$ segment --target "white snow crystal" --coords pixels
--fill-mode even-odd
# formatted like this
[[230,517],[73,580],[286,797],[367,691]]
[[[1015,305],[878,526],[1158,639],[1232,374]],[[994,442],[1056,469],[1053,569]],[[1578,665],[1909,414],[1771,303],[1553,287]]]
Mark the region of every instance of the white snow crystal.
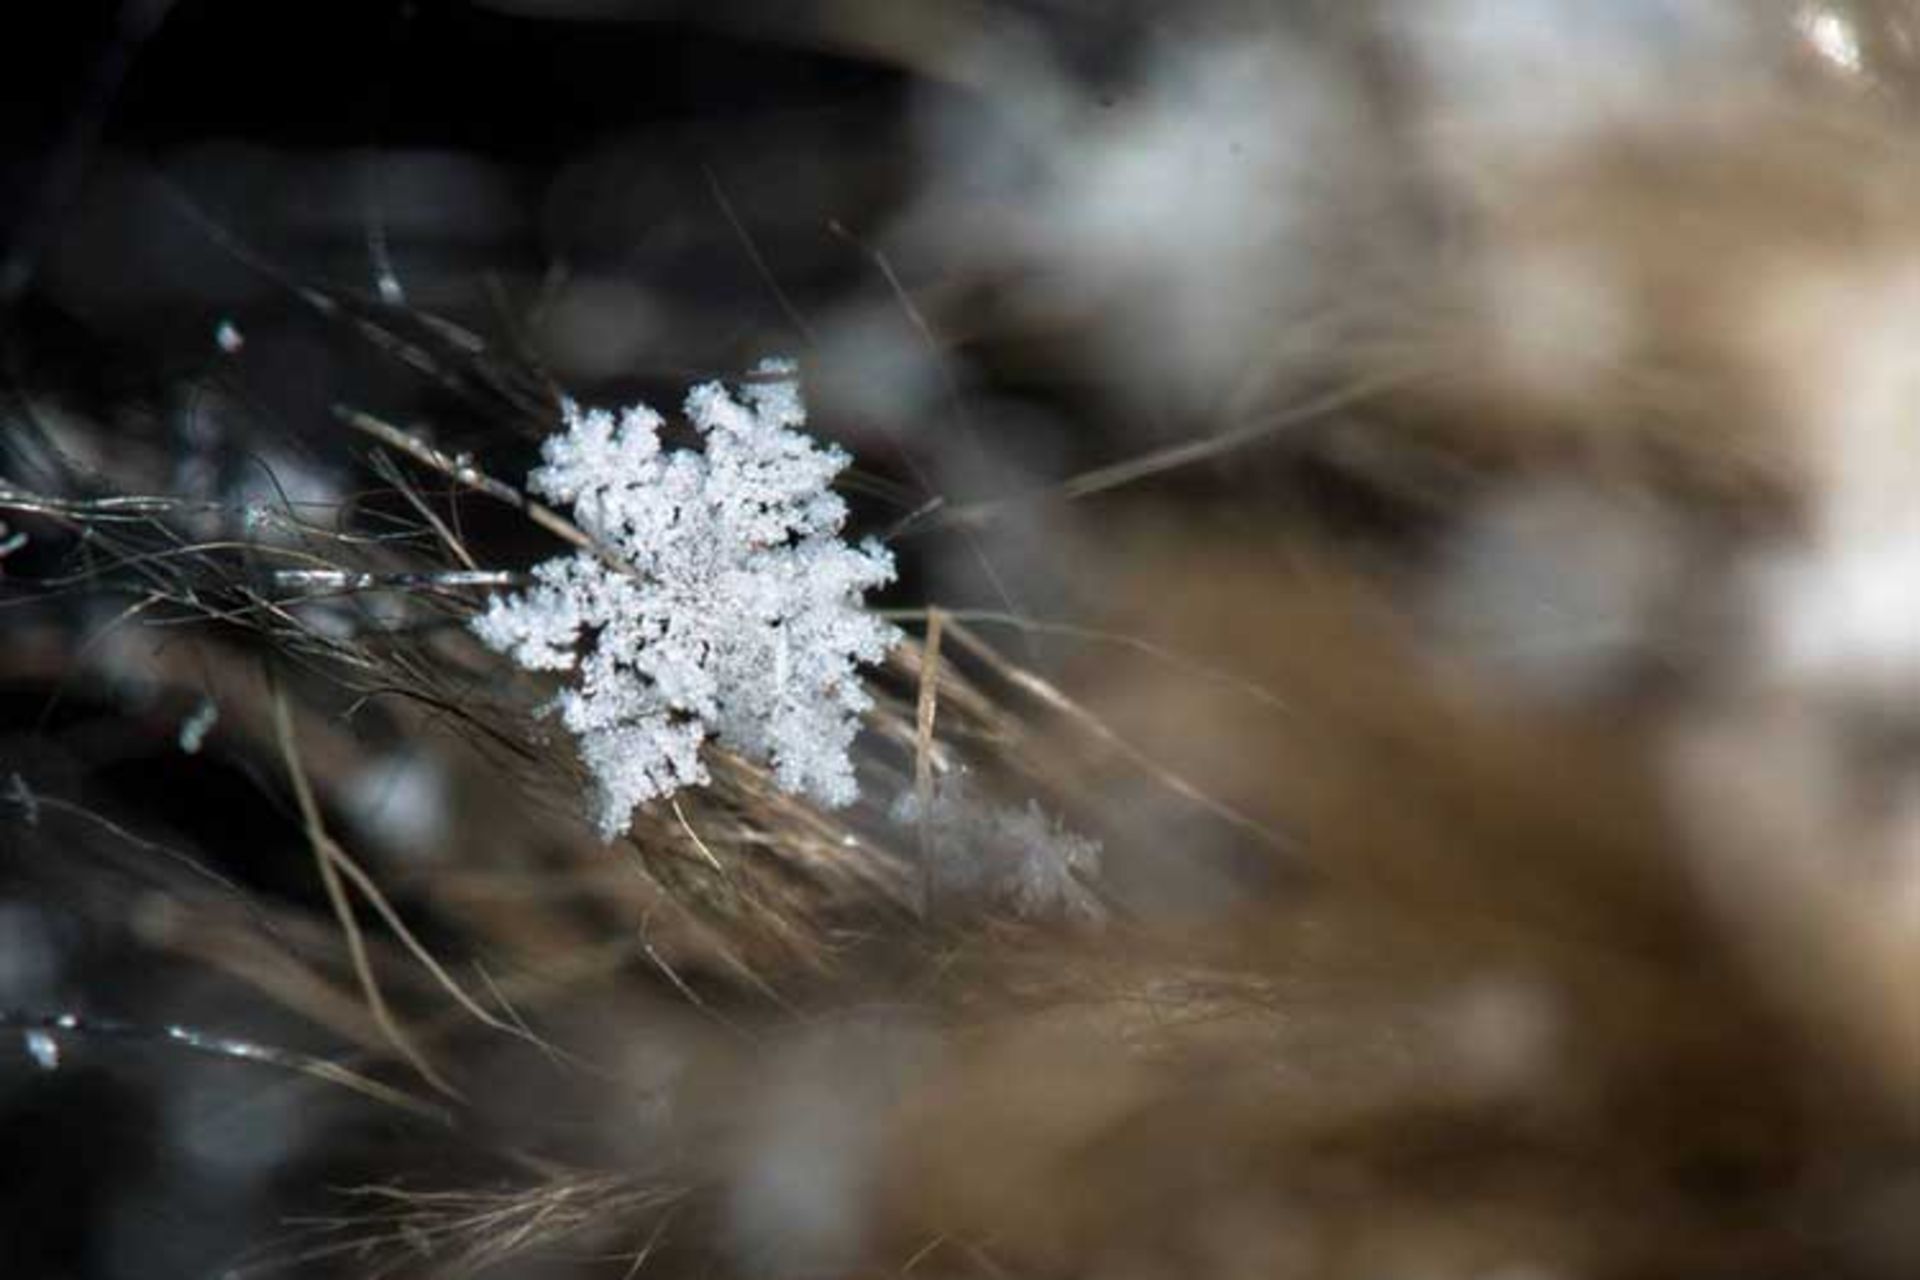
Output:
[[1025,918],[1101,918],[1104,909],[1082,882],[1099,874],[1102,845],[1068,830],[1030,799],[1024,807],[1002,805],[979,796],[965,775],[955,774],[938,781],[925,808],[911,789],[896,798],[891,815],[896,823],[922,828],[926,893],[935,900],[1004,907]]
[[781,787],[837,807],[857,796],[850,751],[860,715],[872,705],[854,668],[883,659],[899,632],[864,609],[863,594],[893,579],[892,556],[874,541],[851,547],[839,538],[847,507],[829,486],[851,459],[802,432],[806,414],[789,363],[765,362],[736,398],[717,383],[696,387],[686,399],[686,415],[704,443],[700,450],[662,448],[660,415],[641,404],[614,413],[566,405],[565,432],[548,439],[529,489],[571,509],[575,520],[617,563],[584,550],[537,565],[530,591],[496,599],[472,625],[484,642],[529,669],[576,672],[554,704],[599,785],[599,827],[609,839],[627,827],[634,807],[708,778],[699,751],[709,738],[771,765]]

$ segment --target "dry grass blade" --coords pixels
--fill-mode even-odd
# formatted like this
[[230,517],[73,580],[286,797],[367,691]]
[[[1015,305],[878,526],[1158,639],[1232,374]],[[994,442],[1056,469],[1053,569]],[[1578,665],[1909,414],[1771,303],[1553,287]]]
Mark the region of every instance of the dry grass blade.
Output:
[[[473,1275],[515,1260],[541,1256],[564,1246],[623,1262],[632,1270],[654,1254],[690,1193],[684,1188],[652,1185],[616,1175],[563,1172],[538,1185],[494,1190],[432,1190],[374,1183],[347,1189],[347,1194],[372,1207],[363,1214],[297,1221],[307,1234],[325,1241],[286,1251],[284,1255],[228,1272],[235,1277],[272,1275],[287,1268],[345,1258],[356,1259],[370,1277],[393,1275],[424,1259],[434,1268],[431,1274]],[[622,1238],[636,1242],[621,1250],[613,1242]]]
[[[460,1007],[483,1025],[500,1032],[530,1040],[544,1050],[553,1050],[519,1026],[501,1019],[480,1005],[417,938],[373,879],[340,844],[322,831],[326,860],[339,876],[344,876],[382,919],[406,951],[413,956]],[[283,749],[287,750],[290,768],[297,767],[298,759],[291,752],[291,729],[283,710],[277,710],[276,725],[283,734]],[[311,838],[318,821],[317,813],[310,813],[308,806],[312,803],[311,787],[306,787],[306,798],[301,807]],[[275,707],[284,708],[281,699]]]
[[950,621],[947,628],[957,642],[1009,683],[1067,719],[1148,774],[1170,790],[1278,852],[1291,854],[1292,844],[1279,833],[1164,766],[1116,732],[1098,716],[1049,681],[1011,661],[961,623]]
[[395,1017],[384,996],[370,960],[362,932],[342,881],[340,863],[347,860],[323,824],[313,791],[299,757],[284,693],[276,685],[270,692],[275,727],[288,774],[329,903],[345,935],[351,961],[372,1014],[395,1049],[433,1087],[450,1097],[460,1100],[464,1096],[437,1071]]
[[176,1024],[153,1028],[125,1021],[70,1014],[50,1015],[0,1009],[0,1028],[52,1037],[71,1035],[100,1039],[170,1044],[209,1056],[276,1067],[343,1088],[383,1104],[449,1126],[454,1119],[445,1108],[374,1079],[333,1060],[250,1041],[211,1033]]
[[914,770],[914,781],[923,876],[930,874],[932,844],[933,782],[933,748],[938,701],[940,654],[945,615],[938,608],[929,610],[916,706]]
[[513,487],[483,472],[469,460],[449,455],[416,436],[360,411],[341,407],[335,411],[346,425],[398,450],[466,487],[523,512],[535,523],[574,546],[606,556],[605,550],[573,522]]

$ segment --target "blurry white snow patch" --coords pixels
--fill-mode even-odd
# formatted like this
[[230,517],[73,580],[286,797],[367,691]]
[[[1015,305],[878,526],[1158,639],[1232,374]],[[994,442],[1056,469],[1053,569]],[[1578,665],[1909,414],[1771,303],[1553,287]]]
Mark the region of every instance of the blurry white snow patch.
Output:
[[184,754],[193,755],[200,751],[208,736],[217,724],[220,716],[218,704],[210,697],[203,696],[192,711],[183,719],[178,732],[178,745]]
[[[1094,325],[1105,372],[1138,391],[1189,409],[1216,409],[1269,362],[1291,327],[1311,317],[1314,287],[1327,279],[1329,243],[1356,211],[1347,186],[1353,162],[1367,151],[1352,85],[1329,70],[1319,55],[1260,28],[1238,37],[1170,42],[1154,54],[1139,84],[1099,95],[1032,58],[1017,61],[1026,78],[994,103],[1005,115],[970,132],[938,119],[927,139],[951,185],[933,193],[927,206],[951,252],[1018,265],[1024,304],[1041,317],[1059,313]],[[1004,225],[981,226],[986,210],[1004,217]]]
[[1811,269],[1754,300],[1751,322],[1763,354],[1773,355],[1779,393],[1811,486],[1809,530],[1805,539],[1778,547],[1754,573],[1758,631],[1768,674],[1796,684],[1884,691],[1907,689],[1920,670],[1920,510],[1920,451],[1915,451],[1914,408],[1920,404],[1920,272],[1873,259],[1837,270]]
[[1796,13],[1794,20],[1807,42],[1817,54],[1839,70],[1849,74],[1858,74],[1864,67],[1863,53],[1856,25],[1850,17],[1830,5],[1810,4],[1802,6]]
[[1025,918],[1099,918],[1104,910],[1086,883],[1099,874],[1102,845],[1071,832],[1030,799],[1024,808],[999,804],[978,795],[964,776],[952,775],[939,780],[926,807],[911,790],[899,796],[892,809],[893,820],[920,833],[924,856],[923,871],[930,906],[958,903],[1006,908]]
[[865,1240],[884,1133],[891,1106],[904,1080],[930,1057],[936,1042],[924,1029],[875,1022],[831,1025],[772,1055],[765,1078],[745,1097],[747,1129],[734,1156],[735,1172],[725,1193],[726,1245],[747,1275],[835,1275],[854,1259]]
[[908,427],[922,417],[942,392],[940,371],[927,337],[916,330],[900,304],[890,299],[883,303],[857,303],[832,314],[816,325],[820,340],[810,362],[818,397],[835,411],[891,427]]
[[204,1072],[179,1071],[169,1076],[163,1095],[163,1120],[168,1140],[167,1149],[178,1152],[194,1162],[203,1176],[234,1180],[249,1185],[266,1176],[294,1154],[295,1148],[326,1110],[283,1091],[257,1090],[248,1094],[243,1105],[236,1102],[232,1081]]
[[29,1029],[23,1035],[24,1047],[29,1057],[39,1069],[50,1072],[58,1069],[61,1064],[61,1049],[55,1037],[42,1029]]
[[1588,132],[1621,124],[1653,122],[1683,103],[1711,94],[1751,56],[1752,7],[1721,0],[1506,0],[1404,0],[1397,13],[1406,55],[1421,75],[1442,119],[1509,142],[1562,145]]
[[1676,531],[1652,508],[1574,485],[1531,485],[1494,500],[1475,513],[1450,547],[1431,610],[1436,627],[1448,649],[1485,677],[1523,695],[1555,702],[1606,693],[1659,648],[1658,626],[1671,615],[1685,568]]
[[1815,547],[1803,553],[1784,556],[1761,571],[1763,638],[1773,672],[1799,682],[1885,691],[1908,687],[1920,667],[1920,520],[1910,520],[1873,540],[1852,540]]
[[345,798],[348,815],[358,828],[371,834],[391,851],[407,857],[429,858],[441,849],[447,836],[450,808],[447,776],[440,764],[422,751],[405,751],[389,755],[357,771],[349,782]]

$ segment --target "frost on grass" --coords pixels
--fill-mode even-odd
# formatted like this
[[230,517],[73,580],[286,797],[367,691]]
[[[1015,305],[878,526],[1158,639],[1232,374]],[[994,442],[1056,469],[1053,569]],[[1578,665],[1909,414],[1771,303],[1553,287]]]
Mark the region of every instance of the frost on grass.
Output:
[[979,796],[963,775],[940,780],[926,805],[910,790],[895,801],[891,815],[896,822],[921,829],[926,890],[930,902],[964,903],[1006,909],[1026,919],[1099,918],[1103,910],[1084,882],[1099,872],[1101,844],[1071,832],[1030,799],[1024,807],[1002,805]]
[[852,547],[840,539],[846,505],[829,487],[850,458],[804,434],[805,411],[789,364],[767,362],[737,397],[716,383],[696,387],[686,399],[686,417],[701,439],[701,449],[663,449],[660,415],[641,404],[614,413],[566,406],[565,431],[547,441],[528,488],[571,509],[575,520],[611,557],[581,551],[537,565],[528,592],[494,599],[473,626],[484,642],[529,669],[576,673],[554,704],[599,785],[599,828],[609,839],[627,827],[634,807],[708,778],[699,751],[710,738],[771,766],[781,787],[837,807],[857,796],[849,748],[870,702],[855,667],[881,661],[899,633],[863,608],[863,594],[892,580],[892,556],[874,541]]

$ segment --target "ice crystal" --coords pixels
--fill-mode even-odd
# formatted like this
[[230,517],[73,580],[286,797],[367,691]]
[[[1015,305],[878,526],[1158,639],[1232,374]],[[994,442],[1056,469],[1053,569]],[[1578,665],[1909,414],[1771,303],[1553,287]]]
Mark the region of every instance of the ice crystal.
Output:
[[1030,799],[1024,807],[1003,805],[978,795],[967,776],[956,774],[939,781],[926,805],[910,790],[897,797],[890,816],[899,824],[920,828],[927,896],[934,901],[1001,907],[1025,918],[1099,918],[1104,911],[1086,883],[1100,872],[1102,845],[1070,831]]
[[864,593],[892,580],[893,559],[878,543],[850,546],[839,536],[848,511],[830,486],[850,458],[802,432],[806,414],[789,364],[768,361],[736,396],[718,384],[699,385],[686,397],[686,417],[701,439],[701,449],[664,449],[661,416],[643,404],[612,412],[565,406],[565,431],[549,439],[528,488],[571,509],[576,522],[599,546],[537,565],[528,592],[494,599],[473,626],[484,642],[530,669],[576,673],[554,704],[599,786],[599,828],[610,838],[626,828],[637,805],[708,780],[700,749],[710,739],[770,765],[781,787],[837,807],[857,795],[850,753],[860,715],[872,705],[855,667],[882,660],[898,632],[863,608]]

